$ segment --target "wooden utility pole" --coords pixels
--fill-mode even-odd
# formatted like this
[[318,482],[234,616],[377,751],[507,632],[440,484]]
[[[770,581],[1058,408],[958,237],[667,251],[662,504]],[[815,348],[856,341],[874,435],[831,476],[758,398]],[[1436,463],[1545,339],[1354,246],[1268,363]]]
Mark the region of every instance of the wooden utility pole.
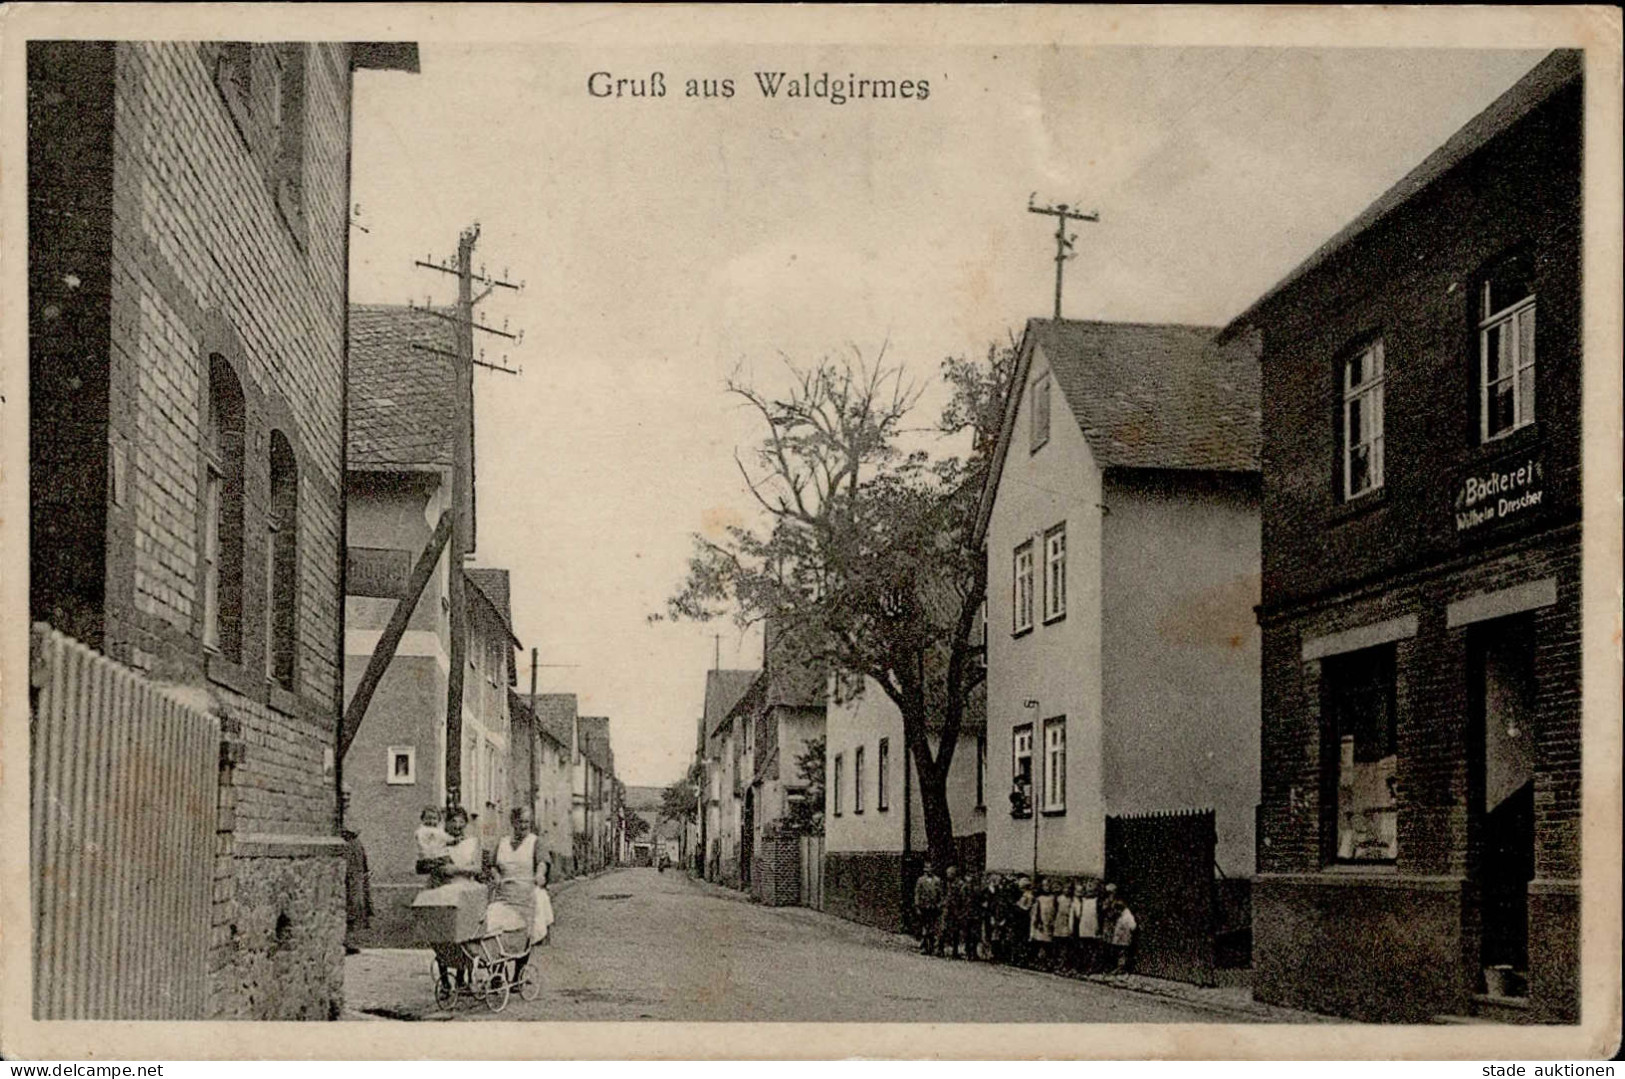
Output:
[[[451,358],[454,375],[453,425],[452,510],[455,522],[449,541],[448,586],[450,651],[446,702],[445,785],[448,806],[462,804],[462,709],[467,648],[467,608],[463,567],[474,546],[475,532],[472,503],[473,427],[472,375],[475,365],[515,374],[518,370],[485,362],[474,352],[473,331],[478,329],[519,343],[524,335],[476,323],[473,308],[497,287],[518,290],[523,286],[474,273],[473,252],[481,231],[477,222],[460,234],[455,266],[420,260],[415,265],[458,277],[458,299],[454,315],[427,306],[416,309],[454,323],[456,350],[451,353],[416,343],[412,347]],[[477,298],[472,290],[476,280],[488,286]]]
[[1068,221],[1099,222],[1099,212],[1084,213],[1071,209],[1066,203],[1050,207],[1041,207],[1034,204],[1036,192],[1030,195],[1028,209],[1032,213],[1057,217],[1055,273],[1054,317],[1058,322],[1062,317],[1062,298],[1064,263],[1071,258],[1076,235],[1067,233]]

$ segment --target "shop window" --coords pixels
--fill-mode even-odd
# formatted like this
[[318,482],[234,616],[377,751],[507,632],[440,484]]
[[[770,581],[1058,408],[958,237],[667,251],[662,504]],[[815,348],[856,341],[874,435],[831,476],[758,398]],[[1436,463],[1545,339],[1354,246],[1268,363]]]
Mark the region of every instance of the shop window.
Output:
[[1066,610],[1066,535],[1065,524],[1061,523],[1047,532],[1045,538],[1045,578],[1044,615],[1046,623],[1064,617]]
[[291,446],[282,431],[273,431],[270,440],[270,497],[266,518],[266,677],[290,691],[295,689],[297,665],[296,649],[298,613],[298,465]]
[[237,664],[242,662],[243,521],[245,407],[241,386],[231,366],[221,355],[211,355],[208,409],[203,447],[205,462],[203,567],[203,633],[205,649]]
[[1034,557],[1033,544],[1030,540],[1016,547],[1013,558],[1013,632],[1022,633],[1032,628],[1034,617]]
[[1344,497],[1351,500],[1379,489],[1383,486],[1384,414],[1384,348],[1380,339],[1367,345],[1345,360],[1342,366],[1342,472]]
[[1504,260],[1481,280],[1478,293],[1480,436],[1484,443],[1500,438],[1532,423],[1535,417],[1536,367],[1536,304],[1531,260],[1524,254]]
[[1327,741],[1328,787],[1324,804],[1335,812],[1326,830],[1332,861],[1346,863],[1393,863],[1397,857],[1397,744],[1395,650],[1392,644],[1326,658],[1322,668],[1322,706]]
[[1031,422],[1031,452],[1035,453],[1046,444],[1050,436],[1051,410],[1051,378],[1046,374],[1033,383],[1030,402]]
[[1016,726],[1012,732],[1012,785],[1011,800],[1013,817],[1024,818],[1030,816],[1032,811],[1033,745],[1034,730],[1031,723]]

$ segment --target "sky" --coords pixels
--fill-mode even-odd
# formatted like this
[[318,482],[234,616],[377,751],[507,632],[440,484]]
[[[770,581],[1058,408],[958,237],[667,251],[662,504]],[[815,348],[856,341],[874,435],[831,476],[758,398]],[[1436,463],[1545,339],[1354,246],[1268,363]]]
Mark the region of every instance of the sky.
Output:
[[[927,389],[920,418],[926,424],[940,401],[939,364],[950,355],[979,355],[1053,309],[1054,219],[1027,213],[1029,197],[1100,212],[1099,222],[1077,224],[1076,259],[1067,263],[1063,315],[1071,318],[1220,325],[1235,316],[1539,61],[1541,52],[1497,50],[1061,47],[592,47],[524,43],[422,45],[420,73],[360,72],[356,78],[351,289],[354,302],[450,301],[455,280],[411,264],[454,255],[459,229],[480,222],[476,265],[526,283],[522,293],[497,292],[478,309],[483,322],[525,331],[522,344],[483,334],[484,359],[521,368],[519,376],[476,370],[477,565],[510,569],[522,689],[529,687],[529,648],[539,650],[541,691],[577,693],[582,714],[609,716],[618,771],[629,785],[664,785],[681,775],[693,750],[708,668],[760,666],[760,637],[732,625],[649,623],[683,579],[694,533],[759,522],[733,457],[761,434],[724,385],[730,374],[772,388],[784,365],[852,349],[872,358],[881,347]],[[927,81],[926,100],[764,99],[754,72]],[[589,75],[638,80],[662,73],[666,97],[591,97]],[[687,99],[687,79],[733,79],[732,98]]]

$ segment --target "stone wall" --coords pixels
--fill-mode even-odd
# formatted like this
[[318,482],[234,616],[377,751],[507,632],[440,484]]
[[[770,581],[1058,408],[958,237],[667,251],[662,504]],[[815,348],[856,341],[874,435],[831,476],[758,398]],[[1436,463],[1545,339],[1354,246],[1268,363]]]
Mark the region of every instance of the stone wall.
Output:
[[338,1018],[343,1008],[344,862],[338,842],[272,843],[239,840],[234,879],[236,910],[228,946],[229,959],[215,985],[214,1019],[323,1020]]

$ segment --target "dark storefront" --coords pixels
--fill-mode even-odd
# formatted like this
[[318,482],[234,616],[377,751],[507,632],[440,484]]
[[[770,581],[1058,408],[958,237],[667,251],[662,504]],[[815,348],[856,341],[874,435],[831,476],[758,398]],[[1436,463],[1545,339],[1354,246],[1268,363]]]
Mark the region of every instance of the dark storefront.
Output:
[[1264,390],[1262,811],[1255,899],[1255,993],[1260,1000],[1380,1021],[1423,1022],[1444,1014],[1555,1022],[1577,1021],[1580,798],[1580,56],[1555,52],[1225,331],[1262,334]]

